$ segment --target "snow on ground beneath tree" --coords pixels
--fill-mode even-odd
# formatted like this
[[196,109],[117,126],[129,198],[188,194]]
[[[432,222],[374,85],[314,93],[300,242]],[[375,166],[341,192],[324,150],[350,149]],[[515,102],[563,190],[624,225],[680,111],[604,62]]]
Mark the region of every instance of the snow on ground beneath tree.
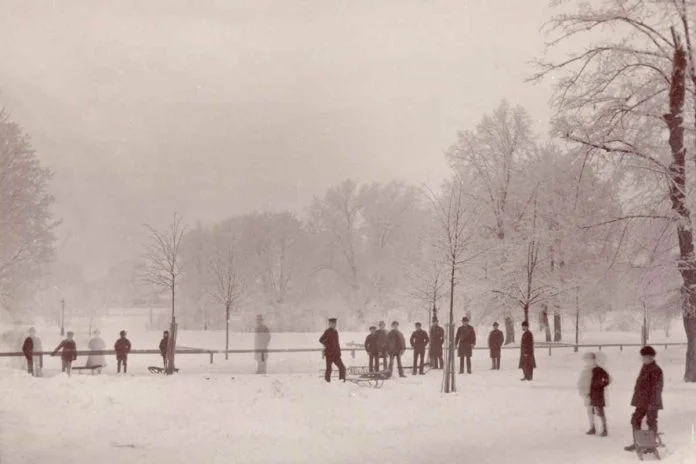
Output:
[[[636,463],[637,456],[622,449],[631,439],[629,401],[640,364],[636,348],[605,348],[605,365],[613,380],[607,390],[609,437],[586,436],[586,414],[575,384],[583,365],[580,353],[558,349],[550,357],[544,349],[537,350],[537,368],[533,382],[520,382],[517,351],[504,351],[501,371],[489,371],[487,352],[475,351],[472,375],[457,375],[457,393],[441,393],[442,373],[438,371],[388,380],[380,390],[335,381],[327,385],[320,376],[323,363],[318,353],[272,353],[268,376],[253,375],[254,363],[251,354],[231,355],[227,362],[218,354],[213,365],[202,355],[179,355],[180,374],[170,377],[149,375],[145,367],[161,362],[156,356],[131,355],[128,376],[115,376],[114,360],[102,375],[60,375],[58,358],[46,358],[44,378],[33,378],[15,367],[0,367],[0,460],[3,464],[124,462],[133,463],[370,463],[493,463],[497,464]],[[696,444],[692,444],[692,428],[696,420],[696,385],[683,383],[684,348],[658,349],[658,361],[665,371],[664,410],[660,412],[660,426],[668,446],[663,461],[669,464],[696,462]],[[285,338],[282,347],[314,346],[319,334],[275,334],[276,343]],[[181,340],[197,346],[202,342],[199,334],[182,332]],[[343,356],[347,365],[365,365],[361,354]],[[148,345],[158,340],[158,333],[152,333]]]

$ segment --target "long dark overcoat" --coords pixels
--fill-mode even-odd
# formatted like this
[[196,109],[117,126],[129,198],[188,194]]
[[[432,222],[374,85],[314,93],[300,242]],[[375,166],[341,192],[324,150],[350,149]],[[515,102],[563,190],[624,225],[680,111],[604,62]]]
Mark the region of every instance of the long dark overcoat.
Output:
[[520,349],[521,347],[520,354],[519,368],[523,369],[526,367],[532,368],[536,368],[536,365],[534,353],[534,341],[532,333],[529,331],[525,331],[522,336],[521,340]]

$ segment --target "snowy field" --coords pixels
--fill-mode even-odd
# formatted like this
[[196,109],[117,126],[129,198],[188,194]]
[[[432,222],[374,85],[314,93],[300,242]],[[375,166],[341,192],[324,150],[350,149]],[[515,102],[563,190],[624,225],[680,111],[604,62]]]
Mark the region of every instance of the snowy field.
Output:
[[[442,371],[386,381],[382,389],[367,389],[348,383],[325,383],[318,374],[323,364],[320,353],[273,353],[267,377],[254,375],[255,364],[251,354],[231,354],[228,362],[219,353],[211,366],[207,355],[182,355],[177,358],[181,373],[172,377],[150,375],[145,368],[160,361],[157,356],[132,355],[127,376],[115,376],[115,360],[111,356],[105,373],[99,376],[59,374],[59,358],[46,358],[44,378],[32,378],[21,370],[22,360],[5,360],[0,370],[0,460],[1,464],[88,463],[360,463],[498,463],[636,463],[637,456],[621,449],[631,441],[629,400],[640,365],[637,348],[605,348],[606,366],[614,381],[607,389],[609,437],[586,436],[586,415],[575,385],[582,366],[581,354],[570,349],[538,350],[534,383],[520,382],[517,350],[504,350],[501,371],[490,371],[486,351],[475,351],[472,375],[457,375],[457,393],[441,394]],[[696,385],[682,383],[684,349],[658,347],[658,362],[665,371],[664,411],[660,413],[660,426],[668,446],[664,463],[696,463],[696,447],[691,433],[696,420]],[[179,342],[183,346],[218,349],[224,346],[224,332],[181,332]],[[315,348],[319,334],[274,334],[271,348]],[[128,331],[135,349],[156,348],[160,333]],[[637,342],[635,334],[600,334],[583,335],[583,342]],[[56,328],[38,328],[47,351],[60,341]],[[252,334],[234,334],[231,348],[250,349]],[[366,365],[364,354],[344,355],[346,365]],[[118,328],[102,328],[108,347],[114,344]],[[341,342],[362,341],[364,334],[343,334]],[[77,331],[78,349],[85,349],[88,335]],[[670,342],[681,341],[683,335],[676,330]]]

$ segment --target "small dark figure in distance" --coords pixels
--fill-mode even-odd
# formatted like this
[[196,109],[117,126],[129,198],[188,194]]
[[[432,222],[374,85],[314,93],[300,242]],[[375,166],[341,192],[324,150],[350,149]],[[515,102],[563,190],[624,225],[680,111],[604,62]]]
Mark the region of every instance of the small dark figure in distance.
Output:
[[498,329],[499,325],[498,322],[493,322],[493,329],[490,333],[488,339],[488,345],[492,362],[491,370],[500,370],[501,350],[502,346],[504,342],[504,336],[502,331]]
[[377,326],[370,326],[369,329],[370,333],[366,337],[364,344],[364,346],[369,358],[369,372],[375,372],[379,371],[379,348],[377,344],[376,335]]
[[169,339],[169,331],[164,330],[166,331],[163,332],[163,337],[160,342],[159,345],[159,350],[161,355],[163,359],[163,363],[165,370],[167,367],[167,359]]
[[592,435],[596,434],[594,415],[598,416],[602,424],[602,431],[599,436],[605,437],[608,436],[608,432],[605,411],[606,404],[604,390],[610,383],[610,376],[603,368],[598,365],[597,355],[591,352],[583,355],[583,358],[586,363],[578,381],[579,394],[584,400],[590,425],[587,435]]
[[329,326],[324,332],[319,341],[324,347],[324,356],[326,361],[325,382],[331,382],[332,365],[335,364],[339,370],[339,379],[345,382],[346,376],[346,369],[341,358],[341,351],[339,339],[339,335],[336,329],[337,318],[331,318],[328,320]]
[[[412,374],[415,375],[417,374],[424,375],[424,360],[426,348],[429,342],[429,337],[426,331],[421,328],[421,322],[415,322],[415,329],[410,338],[410,343],[413,349],[414,354],[413,363],[413,369]],[[419,359],[421,363],[418,363]]]
[[520,381],[533,381],[533,371],[536,367],[534,352],[534,341],[532,333],[529,330],[529,325],[528,321],[523,321],[522,326],[523,332],[520,347],[520,355],[519,368],[523,370],[523,377]]
[[399,325],[397,321],[393,321],[391,325],[392,329],[387,335],[388,347],[388,352],[390,357],[388,369],[393,373],[394,361],[396,358],[399,375],[401,377],[406,377],[403,370],[401,357],[404,353],[406,348],[405,339],[403,335],[398,328]]
[[256,374],[267,374],[268,348],[271,338],[271,334],[269,328],[265,325],[263,315],[257,315],[255,333],[255,358],[257,362],[257,369]]
[[460,366],[459,373],[464,374],[464,364],[466,359],[466,368],[468,373],[472,374],[471,365],[471,358],[474,347],[476,343],[476,336],[475,331],[472,326],[469,325],[469,319],[466,317],[462,317],[462,326],[458,328],[455,338],[455,344],[458,348],[458,355],[460,358]]
[[443,348],[445,337],[445,329],[438,325],[438,319],[433,317],[433,323],[430,330],[430,357],[431,367],[435,369],[442,369],[444,365],[443,354]]
[[25,356],[27,363],[27,369],[29,374],[36,377],[41,376],[41,369],[43,365],[41,352],[42,350],[41,342],[38,336],[37,337],[35,328],[31,327],[28,332],[29,336],[24,341],[22,350]]
[[60,343],[52,353],[52,356],[57,356],[58,351],[62,350],[61,356],[62,364],[62,372],[66,372],[70,377],[71,373],[72,362],[77,359],[77,353],[76,344],[73,339],[74,333],[71,331],[67,331],[67,338]]
[[123,330],[119,333],[120,337],[115,343],[114,348],[116,352],[117,362],[117,373],[121,373],[121,366],[123,366],[123,373],[126,374],[127,372],[127,360],[128,354],[131,349],[131,343],[126,337],[126,332],[127,331]]
[[[632,399],[631,404],[635,409],[631,419],[631,424],[634,431],[642,429],[642,423],[644,418],[646,418],[648,429],[658,434],[658,411],[663,409],[662,393],[664,384],[663,371],[655,361],[656,352],[652,346],[645,346],[640,351],[643,365],[637,378]],[[628,451],[635,451],[635,444],[623,448]]]
[[378,357],[383,360],[383,370],[387,370],[388,343],[387,336],[386,325],[384,321],[379,321],[378,326],[375,337],[377,346],[379,351]]

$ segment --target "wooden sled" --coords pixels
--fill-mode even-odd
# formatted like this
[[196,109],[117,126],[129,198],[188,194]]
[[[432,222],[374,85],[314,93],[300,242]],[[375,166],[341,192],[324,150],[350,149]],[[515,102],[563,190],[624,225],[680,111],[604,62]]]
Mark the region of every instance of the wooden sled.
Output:
[[[148,366],[148,371],[153,374],[157,374],[161,375],[166,374],[165,368],[156,366]],[[173,372],[178,373],[179,372],[179,368],[175,368]]]
[[90,372],[93,376],[96,372],[96,374],[101,374],[102,369],[106,366],[100,365],[96,365],[94,366],[79,366],[71,367],[71,371],[77,371],[80,375],[84,372]]
[[[377,388],[381,388],[385,380],[389,379],[391,376],[391,371],[386,370],[375,372],[369,372],[369,367],[365,366],[352,366],[346,368],[346,381],[364,387]],[[334,380],[339,378],[339,373],[337,370],[333,370],[331,376]],[[324,377],[324,370],[320,370],[320,376]]]
[[651,430],[634,430],[633,437],[634,439],[635,451],[639,459],[642,461],[645,454],[653,454],[657,460],[662,460],[658,449],[665,446],[661,439],[661,434],[655,432]]

